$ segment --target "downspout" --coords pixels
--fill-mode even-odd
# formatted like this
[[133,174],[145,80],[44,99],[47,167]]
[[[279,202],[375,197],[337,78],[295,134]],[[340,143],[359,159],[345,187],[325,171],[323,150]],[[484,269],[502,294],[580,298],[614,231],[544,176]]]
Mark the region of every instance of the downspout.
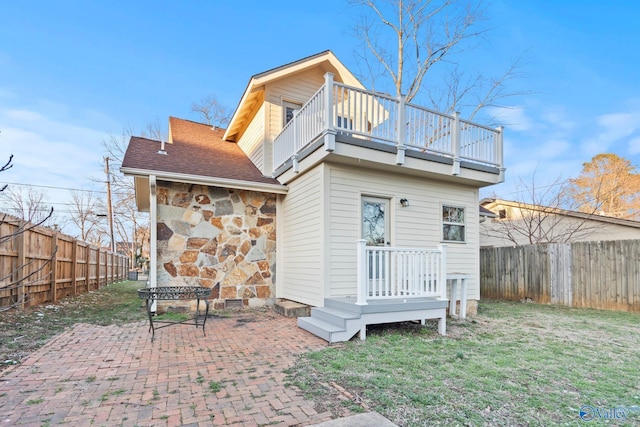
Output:
[[[150,257],[149,280],[148,287],[157,287],[157,210],[156,179],[155,175],[149,175],[150,197]],[[156,313],[157,305],[155,299],[152,304],[151,311]]]

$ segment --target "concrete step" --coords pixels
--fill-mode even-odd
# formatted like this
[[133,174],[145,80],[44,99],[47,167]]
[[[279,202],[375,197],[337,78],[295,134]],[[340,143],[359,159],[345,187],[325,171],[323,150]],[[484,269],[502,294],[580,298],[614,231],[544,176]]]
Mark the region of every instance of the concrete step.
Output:
[[375,412],[369,412],[355,415],[344,418],[336,419],[317,424],[308,427],[369,427],[373,426],[380,427],[396,427],[398,426],[381,415]]
[[310,316],[310,306],[300,303],[284,299],[278,299],[274,305],[274,311],[286,317],[293,317],[297,318]]

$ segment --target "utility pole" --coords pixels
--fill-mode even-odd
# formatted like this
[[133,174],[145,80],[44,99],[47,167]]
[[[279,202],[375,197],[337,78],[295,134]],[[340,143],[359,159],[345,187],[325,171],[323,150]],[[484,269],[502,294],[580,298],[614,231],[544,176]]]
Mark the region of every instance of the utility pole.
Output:
[[115,253],[115,245],[113,223],[112,196],[111,195],[111,182],[109,166],[109,157],[104,157],[105,165],[105,172],[107,176],[107,182],[106,180],[107,187],[108,209],[109,222],[110,234],[110,241],[111,251]]

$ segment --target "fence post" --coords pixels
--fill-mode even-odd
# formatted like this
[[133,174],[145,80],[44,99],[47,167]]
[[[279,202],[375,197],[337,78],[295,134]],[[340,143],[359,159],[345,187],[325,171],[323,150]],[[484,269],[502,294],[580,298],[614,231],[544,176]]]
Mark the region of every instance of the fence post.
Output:
[[51,245],[52,255],[50,259],[50,267],[51,281],[50,279],[51,287],[51,299],[53,303],[57,302],[57,268],[57,260],[58,238],[58,233],[56,230],[51,237]]
[[101,251],[99,245],[96,250],[96,263],[95,261],[96,269],[96,278],[95,289],[99,289],[100,287],[100,256]]
[[71,256],[72,258],[71,275],[72,295],[75,297],[77,294],[77,269],[78,243],[78,239],[74,239],[72,245],[72,252]]
[[[17,301],[22,309],[24,309],[26,297],[24,279],[25,275],[24,268],[26,264],[26,241],[25,237],[26,231],[19,232],[16,238],[17,252],[17,267],[15,271],[15,279],[14,283],[18,283],[17,294]],[[26,222],[22,221],[19,221],[17,230],[25,230],[26,226]]]
[[366,299],[367,289],[368,274],[367,273],[366,250],[366,240],[362,239],[357,241],[357,292],[356,305],[367,305]]
[[90,288],[91,278],[91,254],[92,250],[91,245],[87,243],[85,247],[86,247],[85,260],[85,278],[86,292],[89,292]]

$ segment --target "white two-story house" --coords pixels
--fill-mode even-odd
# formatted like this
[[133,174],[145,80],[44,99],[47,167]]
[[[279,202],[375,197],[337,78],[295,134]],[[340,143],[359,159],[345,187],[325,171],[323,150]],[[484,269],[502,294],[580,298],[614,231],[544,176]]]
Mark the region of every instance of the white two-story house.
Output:
[[444,333],[448,294],[447,277],[466,278],[466,307],[471,311],[479,297],[479,222],[478,189],[503,181],[502,130],[490,128],[405,102],[403,98],[368,91],[330,50],[252,76],[226,130],[171,117],[167,143],[132,137],[121,170],[134,178],[138,208],[151,212],[152,234],[151,286],[191,285],[212,287],[214,302],[241,301],[246,305],[264,305],[281,298],[312,306],[311,317],[299,319],[299,325],[332,342],[350,339],[358,330],[364,338],[367,324],[430,318],[440,319],[440,333]]

